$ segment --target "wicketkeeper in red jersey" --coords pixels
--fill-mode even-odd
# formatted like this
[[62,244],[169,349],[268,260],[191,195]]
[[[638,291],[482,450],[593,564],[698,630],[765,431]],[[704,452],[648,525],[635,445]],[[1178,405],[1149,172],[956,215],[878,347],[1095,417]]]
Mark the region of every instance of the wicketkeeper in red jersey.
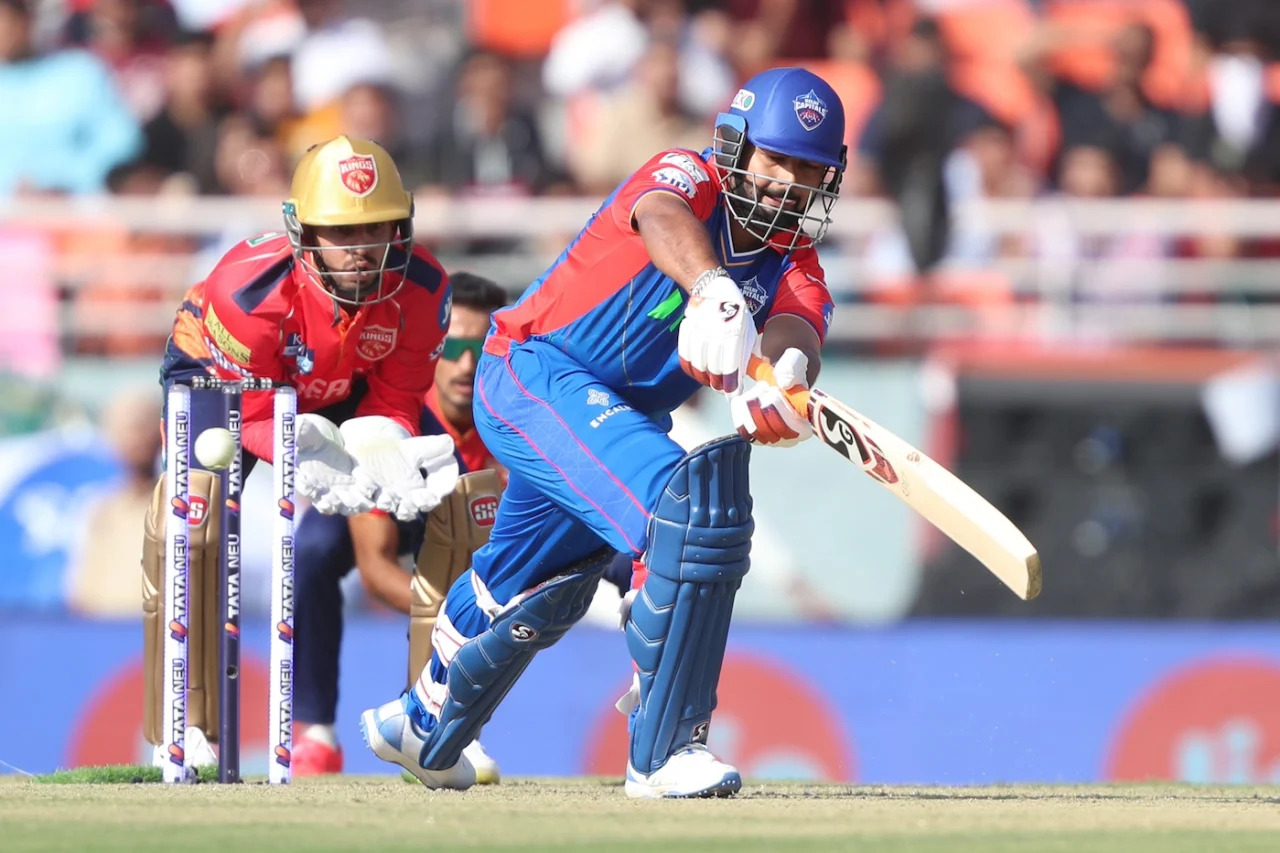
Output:
[[[450,436],[418,436],[422,399],[434,381],[435,366],[451,317],[450,283],[440,264],[426,249],[413,245],[413,202],[390,155],[375,142],[342,136],[310,149],[299,162],[283,209],[285,232],[253,236],[229,250],[206,279],[189,289],[178,312],[160,372],[163,388],[206,374],[225,379],[256,378],[294,385],[298,398],[296,489],[322,512],[349,515],[377,508],[405,521],[435,508],[454,488],[458,474]],[[206,734],[217,730],[218,540],[215,508],[221,502],[219,478],[193,462],[189,486],[192,504],[188,723]],[[162,477],[146,521],[144,556],[144,602],[147,663],[145,729],[152,743],[160,743],[160,687],[164,482]],[[246,391],[243,401],[244,476],[258,459],[272,461],[272,393]],[[224,424],[220,395],[193,394],[191,435]]]

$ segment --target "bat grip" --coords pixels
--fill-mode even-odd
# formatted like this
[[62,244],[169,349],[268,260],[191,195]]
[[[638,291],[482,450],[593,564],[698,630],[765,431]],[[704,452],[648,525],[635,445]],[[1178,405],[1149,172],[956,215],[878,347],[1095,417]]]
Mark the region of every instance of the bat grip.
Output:
[[[777,386],[777,382],[771,364],[760,356],[751,355],[748,365],[748,374],[756,380]],[[787,389],[781,389],[788,399],[794,409],[803,416],[808,418],[810,414],[810,391],[800,384]]]

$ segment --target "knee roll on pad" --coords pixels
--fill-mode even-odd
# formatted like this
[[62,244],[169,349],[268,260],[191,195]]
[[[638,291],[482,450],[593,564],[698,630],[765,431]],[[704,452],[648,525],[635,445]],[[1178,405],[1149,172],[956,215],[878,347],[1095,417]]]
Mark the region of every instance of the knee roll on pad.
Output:
[[[188,674],[187,725],[200,728],[210,742],[216,742],[219,717],[219,696],[221,681],[219,654],[219,630],[222,624],[219,608],[220,561],[220,535],[222,496],[220,475],[194,469],[190,471],[188,489],[193,509],[203,500],[205,509],[198,523],[193,511],[190,529],[188,599]],[[161,744],[164,625],[164,574],[165,520],[168,502],[163,475],[157,485],[145,519],[142,569],[144,648],[144,735],[151,744]]]
[[426,769],[445,769],[457,762],[463,748],[474,740],[537,652],[552,645],[586,613],[608,561],[614,553],[611,548],[602,548],[572,566],[563,573],[534,588],[498,614],[488,629],[459,648],[449,667],[447,683],[448,691],[432,736],[421,760]]
[[640,685],[640,700],[632,725],[630,759],[633,769],[648,775],[663,766],[673,750],[688,743],[706,742],[736,592],[749,567],[750,540],[754,527],[748,475],[750,444],[735,436],[712,441],[691,451],[675,470],[654,511],[646,560],[648,575],[631,608],[625,630]]

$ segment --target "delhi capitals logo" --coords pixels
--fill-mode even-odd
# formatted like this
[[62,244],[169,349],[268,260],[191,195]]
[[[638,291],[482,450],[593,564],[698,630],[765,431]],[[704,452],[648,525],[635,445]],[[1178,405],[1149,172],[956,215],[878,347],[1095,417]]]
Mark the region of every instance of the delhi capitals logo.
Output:
[[764,306],[768,299],[768,294],[766,290],[759,282],[758,277],[754,276],[739,285],[747,306],[753,315],[757,314]]
[[818,128],[827,116],[828,110],[827,104],[817,95],[815,90],[811,89],[808,93],[793,100],[793,106],[798,119],[806,131],[812,131]]

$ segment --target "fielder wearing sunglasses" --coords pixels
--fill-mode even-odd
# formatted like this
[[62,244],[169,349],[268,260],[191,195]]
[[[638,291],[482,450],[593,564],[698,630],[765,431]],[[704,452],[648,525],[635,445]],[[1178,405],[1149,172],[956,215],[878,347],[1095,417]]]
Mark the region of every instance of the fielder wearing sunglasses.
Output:
[[444,360],[452,362],[459,360],[465,352],[471,352],[474,359],[478,361],[482,352],[485,337],[446,337],[441,355]]

